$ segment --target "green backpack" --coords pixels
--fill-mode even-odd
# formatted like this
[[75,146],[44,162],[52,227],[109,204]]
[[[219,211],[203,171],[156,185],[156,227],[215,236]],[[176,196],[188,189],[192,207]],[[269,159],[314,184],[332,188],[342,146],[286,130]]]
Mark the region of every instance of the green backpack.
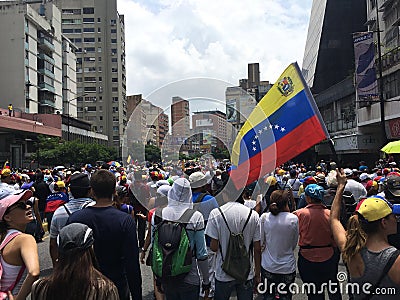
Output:
[[155,213],[155,217],[154,222],[156,227],[154,233],[154,237],[152,249],[152,270],[153,272],[161,282],[167,282],[173,280],[182,280],[192,268],[192,262],[193,252],[191,249],[190,242],[186,231],[186,227],[195,211],[192,209],[187,209],[178,221],[172,221],[162,220],[162,208],[158,208]]
[[249,252],[247,249],[244,241],[243,232],[248,223],[252,213],[251,209],[241,232],[237,233],[233,233],[230,229],[227,221],[221,209],[218,208],[229,231],[229,240],[227,249],[225,259],[223,258],[221,244],[219,245],[222,259],[223,260],[222,269],[223,271],[240,282],[244,282],[247,281],[251,266],[249,253],[252,248],[250,244]]

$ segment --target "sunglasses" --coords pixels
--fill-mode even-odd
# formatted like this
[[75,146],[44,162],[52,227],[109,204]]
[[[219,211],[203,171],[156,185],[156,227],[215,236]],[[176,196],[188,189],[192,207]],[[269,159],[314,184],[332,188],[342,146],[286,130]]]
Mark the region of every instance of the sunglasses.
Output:
[[7,214],[15,209],[17,209],[17,208],[22,210],[26,210],[30,205],[25,202],[21,202],[21,201],[11,206],[6,210],[5,214]]

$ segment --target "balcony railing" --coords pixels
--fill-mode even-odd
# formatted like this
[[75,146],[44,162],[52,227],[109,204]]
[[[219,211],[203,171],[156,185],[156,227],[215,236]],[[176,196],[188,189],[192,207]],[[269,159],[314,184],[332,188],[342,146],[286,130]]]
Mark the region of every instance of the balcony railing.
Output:
[[54,73],[52,71],[45,69],[38,69],[38,72],[47,76],[54,79],[55,77]]
[[45,60],[49,62],[54,65],[55,64],[55,60],[51,57],[47,55],[44,53],[39,53],[38,57],[43,60]]
[[53,86],[49,84],[44,82],[40,82],[39,84],[39,88],[42,90],[47,91],[54,93],[55,93],[55,89],[54,86]]
[[39,46],[40,46],[47,49],[51,51],[54,51],[55,49],[54,44],[46,39],[42,37],[43,38],[39,38]]

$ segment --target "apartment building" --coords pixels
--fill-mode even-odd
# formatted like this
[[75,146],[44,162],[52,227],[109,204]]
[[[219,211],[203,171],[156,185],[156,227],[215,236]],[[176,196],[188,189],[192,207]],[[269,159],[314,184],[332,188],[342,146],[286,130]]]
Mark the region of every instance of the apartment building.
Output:
[[124,138],[127,121],[125,52],[125,31],[124,16],[117,13],[117,0],[54,0],[53,2],[61,11],[61,21],[62,33],[68,37],[77,47],[76,53],[77,57],[77,103],[77,117],[91,123],[93,131],[108,135],[109,145],[121,149]]
[[[0,89],[1,93],[0,102],[0,107],[6,107],[11,103],[15,111],[30,113],[41,113],[45,114],[60,113],[66,113],[62,103],[65,98],[72,99],[76,96],[75,58],[74,47],[68,39],[62,34],[61,25],[61,11],[52,3],[25,3],[25,1],[2,1],[0,5],[0,26],[4,29],[0,31],[0,50],[2,54],[0,58]],[[76,118],[76,110],[71,109],[68,113]]]

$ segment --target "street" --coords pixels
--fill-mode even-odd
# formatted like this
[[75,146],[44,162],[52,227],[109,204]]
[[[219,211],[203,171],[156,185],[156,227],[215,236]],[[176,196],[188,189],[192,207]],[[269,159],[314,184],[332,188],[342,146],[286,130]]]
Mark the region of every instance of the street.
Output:
[[[43,242],[38,244],[38,248],[41,272],[40,275],[42,277],[49,275],[52,271],[52,266],[51,259],[49,253],[49,236],[47,232],[43,240]],[[141,265],[142,278],[143,300],[153,300],[153,285],[151,268],[145,265]],[[307,299],[307,296],[303,294],[300,294],[293,297],[294,300],[300,300]],[[339,272],[346,272],[345,267],[341,261],[339,264]],[[298,272],[296,278],[296,283],[300,286],[302,282],[300,278]],[[347,300],[349,296],[344,295],[342,300]],[[260,295],[254,298],[260,300],[263,298]],[[231,299],[236,299],[236,297],[231,297]],[[296,251],[296,257],[297,255],[297,249]]]

